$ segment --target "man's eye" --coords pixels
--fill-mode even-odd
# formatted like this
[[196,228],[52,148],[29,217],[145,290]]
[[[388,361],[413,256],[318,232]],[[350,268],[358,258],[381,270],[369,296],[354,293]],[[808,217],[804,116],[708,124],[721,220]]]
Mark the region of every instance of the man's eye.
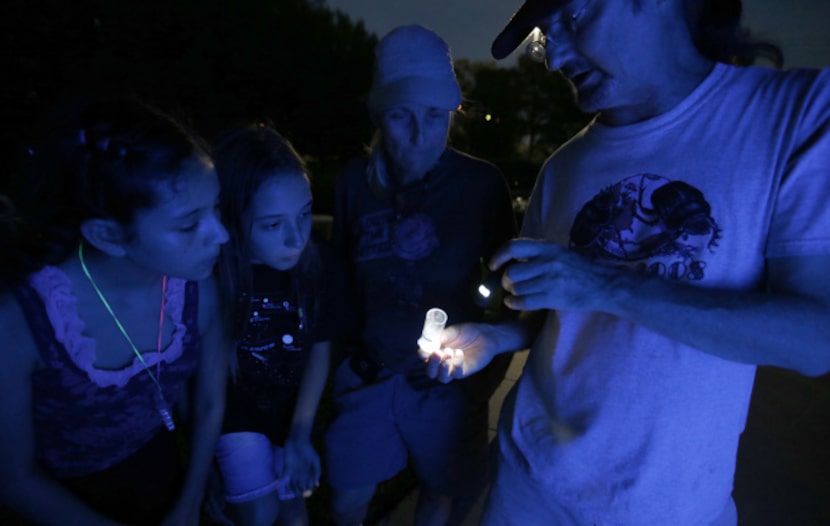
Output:
[[191,223],[193,224],[186,225],[178,229],[182,232],[193,232],[197,229],[198,225],[198,223]]

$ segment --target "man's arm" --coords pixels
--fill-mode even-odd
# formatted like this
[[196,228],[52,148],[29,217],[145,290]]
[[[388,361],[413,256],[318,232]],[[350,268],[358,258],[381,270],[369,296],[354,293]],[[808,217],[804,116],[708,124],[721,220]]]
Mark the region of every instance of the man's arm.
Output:
[[830,370],[830,277],[826,274],[830,264],[830,256],[781,257],[768,260],[767,291],[752,292],[694,287],[627,271],[599,266],[551,242],[521,239],[509,242],[493,259],[492,267],[507,265],[503,280],[504,287],[510,293],[504,302],[513,309],[523,310],[540,308],[607,312],[649,328],[663,335],[713,355],[738,362],[785,367],[809,375],[820,375]]
[[663,280],[623,278],[617,293],[611,296],[608,311],[708,353],[737,362],[784,367],[808,375],[819,375],[830,371],[830,256],[777,257],[768,261],[768,290],[763,292],[744,292],[716,290],[678,285]]

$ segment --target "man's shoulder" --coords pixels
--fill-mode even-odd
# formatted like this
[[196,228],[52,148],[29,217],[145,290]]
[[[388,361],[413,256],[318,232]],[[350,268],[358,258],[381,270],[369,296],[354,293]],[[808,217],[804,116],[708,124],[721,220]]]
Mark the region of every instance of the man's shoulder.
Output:
[[830,69],[826,68],[795,68],[780,73],[780,80],[782,88],[792,90],[795,96],[804,96],[814,100],[824,101],[826,105],[830,100]]
[[814,92],[829,98],[828,87],[830,87],[830,68],[794,68],[784,70],[761,66],[739,66],[725,65],[728,78],[727,83],[733,86],[739,86],[743,85],[751,89],[779,96],[794,96],[800,93]]
[[[731,106],[740,107],[740,103],[744,102],[746,112],[758,111],[758,115],[773,120],[782,131],[785,123],[789,126],[795,126],[809,135],[815,129],[823,128],[830,115],[830,69],[808,68],[795,68],[787,70],[780,70],[764,67],[747,67],[743,68],[732,66],[734,82],[734,88]],[[728,101],[730,95],[724,94]]]
[[592,141],[587,141],[587,145],[583,139],[596,121],[593,120],[571,137],[565,142],[557,147],[542,163],[539,172],[541,174],[551,171],[557,164],[566,163],[575,156],[578,157],[585,154],[586,150],[592,148]]

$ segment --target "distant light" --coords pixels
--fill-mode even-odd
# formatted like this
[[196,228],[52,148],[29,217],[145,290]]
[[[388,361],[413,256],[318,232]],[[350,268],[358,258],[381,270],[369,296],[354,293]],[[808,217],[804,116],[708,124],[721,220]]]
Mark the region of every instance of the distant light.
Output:
[[489,298],[491,294],[491,292],[487,286],[486,288],[486,286],[482,284],[478,286],[478,291],[481,296],[485,298]]
[[492,115],[488,113],[488,114],[485,115],[484,119],[489,122],[490,121],[492,120]]

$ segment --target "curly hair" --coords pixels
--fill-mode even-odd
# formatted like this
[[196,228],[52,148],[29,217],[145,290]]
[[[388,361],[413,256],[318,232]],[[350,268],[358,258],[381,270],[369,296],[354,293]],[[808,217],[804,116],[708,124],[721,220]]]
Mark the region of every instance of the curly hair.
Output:
[[1,270],[7,282],[45,266],[58,264],[67,258],[81,240],[80,226],[86,220],[93,218],[111,219],[129,228],[137,211],[155,206],[159,198],[160,188],[166,183],[175,183],[187,161],[199,156],[210,156],[206,143],[170,116],[136,99],[121,97],[76,103],[51,117],[43,140],[29,150],[12,200],[18,209],[14,231],[4,227],[0,244],[5,251]]
[[783,52],[773,43],[754,40],[741,23],[743,9],[741,0],[686,0],[686,5],[689,25],[695,45],[702,54],[711,60],[740,65],[749,65],[762,58],[768,60],[773,66],[782,67],[784,62]]

